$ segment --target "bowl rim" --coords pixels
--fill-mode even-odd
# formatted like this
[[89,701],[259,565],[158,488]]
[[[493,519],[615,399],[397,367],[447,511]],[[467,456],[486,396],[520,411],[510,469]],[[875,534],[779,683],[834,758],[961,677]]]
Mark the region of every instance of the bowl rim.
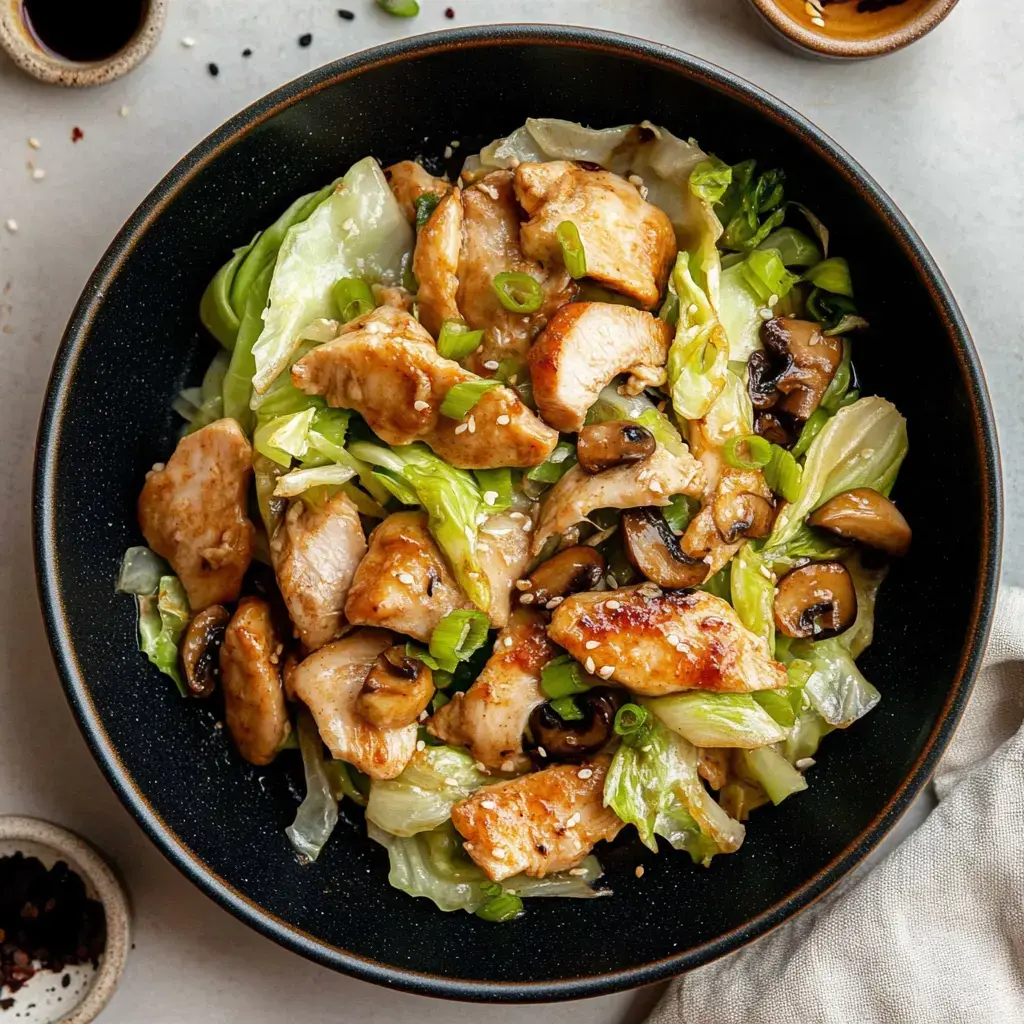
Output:
[[[607,31],[560,25],[505,24],[467,27],[403,38],[343,57],[283,85],[232,117],[175,165],[133,213],[99,261],[71,317],[54,362],[40,421],[33,484],[33,535],[38,590],[52,652],[72,710],[94,757],[122,802],[165,856],[206,894],[251,927],[296,953],[360,979],[428,996],[483,1002],[539,1002],[592,997],[664,980],[715,959],[768,932],[823,895],[883,839],[922,788],[954,732],[977,675],[993,615],[1002,539],[1002,490],[994,416],[978,358],[965,321],[932,257],[900,211],[862,167],[806,118],[759,87],[704,60],[663,45]],[[632,968],[558,980],[501,982],[451,978],[390,965],[331,946],[266,911],[210,869],[180,840],[136,787],[99,719],[77,660],[60,596],[54,487],[63,419],[79,356],[110,284],[147,230],[186,183],[249,130],[304,97],[373,68],[449,50],[511,45],[565,47],[609,53],[677,72],[751,106],[812,148],[856,189],[888,227],[928,290],[952,340],[971,404],[983,488],[982,555],[967,644],[945,705],[910,772],[874,820],[825,867],[773,906],[721,936],[683,952]]]

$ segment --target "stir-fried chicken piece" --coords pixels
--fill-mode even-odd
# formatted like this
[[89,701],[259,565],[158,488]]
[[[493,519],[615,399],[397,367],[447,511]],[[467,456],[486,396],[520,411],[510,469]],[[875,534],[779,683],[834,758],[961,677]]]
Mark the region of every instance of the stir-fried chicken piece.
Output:
[[138,502],[139,523],[148,545],[171,564],[187,592],[193,614],[213,604],[233,602],[239,596],[242,580],[252,557],[253,527],[246,515],[247,490],[252,470],[252,449],[235,419],[221,419],[181,439],[166,466],[149,472]]
[[426,643],[443,617],[455,609],[474,609],[472,603],[459,586],[427,526],[428,516],[421,512],[399,512],[388,516],[370,534],[368,551],[356,571],[345,606],[345,616],[353,624],[383,627],[412,637]]
[[600,840],[612,840],[624,825],[613,811],[603,806],[603,786],[611,758],[604,755],[582,764],[556,766],[492,786],[484,787],[452,809],[452,822],[466,841],[463,848],[494,882],[523,873],[536,878],[575,867]]
[[587,517],[591,511],[600,508],[633,508],[647,506],[668,506],[673,495],[684,494],[699,497],[703,491],[703,471],[699,462],[688,453],[673,454],[660,445],[653,455],[641,462],[620,465],[590,476],[577,466],[564,475],[544,498],[532,548],[534,556],[539,555],[549,537],[564,533]]
[[390,307],[380,307],[344,326],[336,339],[315,348],[292,367],[292,383],[308,394],[324,395],[331,406],[355,409],[387,444],[400,445],[422,439],[439,456],[457,468],[477,469],[536,465],[544,461],[557,444],[558,434],[530,411],[511,388],[500,386],[484,393],[468,414],[459,421],[442,415],[439,409],[448,391],[457,384],[480,380],[455,362],[441,357],[428,333],[412,316]]
[[739,693],[787,686],[788,679],[785,667],[771,658],[766,641],[745,628],[733,608],[724,600],[703,591],[663,591],[652,583],[606,592],[592,592],[569,596],[555,611],[548,631],[553,640],[602,678],[619,683],[642,695],[655,696],[692,689]]
[[621,373],[633,374],[636,392],[647,386],[663,384],[666,378],[665,365],[673,335],[671,326],[648,313],[621,304],[580,302],[567,305],[558,311],[530,351],[529,358],[534,395],[540,414],[546,422],[562,431],[577,432],[584,424],[587,410],[593,405],[602,389]]
[[463,242],[463,211],[461,190],[455,190],[444,197],[419,233],[413,259],[413,272],[419,285],[417,298],[420,320],[426,330],[436,337],[440,332],[444,321],[462,319],[457,303],[459,259]]
[[456,693],[448,704],[439,709],[427,726],[430,732],[447,743],[466,746],[477,760],[490,767],[510,770],[520,766],[523,734],[531,712],[546,699],[540,689],[541,668],[559,653],[547,636],[545,618],[538,612],[519,607],[499,635],[493,653],[479,676],[465,693]]
[[304,645],[312,651],[342,635],[346,622],[343,613],[346,598],[356,570],[367,549],[358,511],[350,499],[341,491],[318,509],[310,508],[301,499],[292,503],[283,523],[271,542],[271,554],[278,584],[292,620]]
[[[422,512],[402,512],[389,515],[370,535],[368,552],[356,571],[345,607],[346,618],[353,624],[385,627],[427,643],[442,618],[455,609],[472,610],[475,606],[456,581],[442,553],[428,529],[428,517]],[[529,556],[529,536],[522,528],[522,521],[498,514],[484,523],[479,532],[478,559],[491,587],[490,624],[501,627],[508,623],[511,589],[524,570]]]
[[530,220],[521,227],[522,249],[528,256],[546,263],[561,261],[561,247],[555,232],[562,221],[571,221],[578,230],[585,255],[587,276],[633,298],[649,308],[657,304],[678,248],[671,220],[661,209],[644,200],[635,185],[608,171],[585,169],[566,160],[543,163],[522,163],[515,170],[515,191]]
[[371,724],[358,714],[356,706],[362,687],[377,657],[393,643],[393,636],[385,630],[361,629],[316,651],[290,672],[290,685],[297,697],[307,705],[315,720],[321,737],[334,757],[345,761],[374,779],[392,779],[400,774],[415,751],[417,728],[415,724],[385,730]]
[[242,756],[253,765],[264,765],[270,763],[291,731],[280,674],[279,664],[282,645],[274,628],[269,605],[259,598],[247,597],[241,600],[226,629],[219,656],[221,679],[224,696],[226,725]]
[[384,172],[393,193],[406,218],[411,224],[415,224],[417,217],[415,201],[422,195],[432,193],[443,197],[453,187],[447,182],[430,174],[422,165],[415,161],[407,160],[389,166]]

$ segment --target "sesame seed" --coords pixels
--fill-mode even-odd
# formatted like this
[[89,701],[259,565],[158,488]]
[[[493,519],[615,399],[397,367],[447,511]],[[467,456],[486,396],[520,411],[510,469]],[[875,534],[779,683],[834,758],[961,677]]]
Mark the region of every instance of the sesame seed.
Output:
[[531,586],[531,582],[527,579],[520,579],[515,582],[515,588],[521,591],[529,590]]
[[493,490],[484,491],[483,498],[484,502],[488,505],[494,505],[496,502],[499,496],[498,492]]
[[208,73],[213,77],[217,77],[219,74],[219,67],[216,63],[210,62],[207,66]]
[[313,38],[311,33],[306,33],[298,37],[298,45],[303,48],[310,47]]
[[45,170],[41,168],[36,168],[32,170],[31,175],[32,179],[36,181],[40,181],[45,178],[46,174]]
[[37,150],[41,147],[41,143],[39,139],[35,137],[28,137],[27,142],[30,148]]
[[18,229],[18,225],[17,221],[12,218],[10,218],[5,221],[5,226],[7,231],[12,234],[17,233]]
[[569,818],[566,822],[566,828],[572,828],[579,824],[581,817],[580,812],[574,812]]
[[635,869],[635,875],[638,879],[643,877],[645,870],[644,865],[638,865]]
[[525,517],[524,513],[518,511],[514,511],[509,513],[509,518],[517,520],[526,518]]
[[483,363],[484,368],[491,370],[497,370],[501,364],[496,360],[489,360]]
[[468,428],[468,424],[463,423],[456,426],[454,430],[454,434],[458,435],[464,433]]
[[577,774],[577,778],[584,780],[591,778],[593,774],[593,770],[589,768],[582,768]]
[[802,770],[814,766],[816,763],[815,759],[810,757],[807,757],[796,760],[795,767]]
[[686,653],[687,649],[685,643],[681,643],[677,644],[675,648],[677,652],[682,653]]
[[128,116],[130,109],[127,105],[122,105],[119,110],[119,115],[123,118]]
[[819,16],[811,17],[811,21],[815,26],[823,28],[825,27],[825,21]]
[[527,519],[522,522],[522,528],[523,532],[529,533],[533,528],[533,524],[532,520]]
[[595,640],[590,640],[585,643],[585,648],[588,650],[593,650],[600,646],[600,642]]
[[500,414],[496,419],[496,424],[504,426],[510,424],[510,416],[506,414]]
[[538,755],[542,758],[547,758],[547,752],[543,746],[538,746],[537,751]]
[[420,752],[424,750],[426,745],[424,740],[418,740],[416,744],[416,750]]
[[653,493],[660,494],[664,493],[663,487],[659,481],[653,480],[650,484],[650,489]]
[[618,609],[622,606],[618,601],[613,599],[605,602],[605,607],[609,610],[613,611]]
[[469,433],[473,434],[476,430],[476,423],[474,415],[470,415],[468,422]]
[[515,764],[512,760],[507,760],[502,762],[501,766],[501,770],[505,772],[511,772],[515,770]]
[[[475,761],[475,769],[481,772],[486,772],[487,770],[486,766],[480,761]],[[492,801],[488,801],[484,802],[483,806],[485,806]]]
[[516,384],[518,379],[518,374],[512,374],[508,379],[507,383],[511,386]]
[[481,801],[481,808],[488,810],[495,810],[497,806],[496,802],[490,799]]
[[493,857],[500,860],[505,858],[507,854],[507,849],[499,847],[494,847],[491,852]]
[[545,609],[551,610],[559,606],[563,602],[564,598],[560,596],[557,596],[550,599],[545,605]]
[[443,781],[446,786],[453,787],[458,787],[459,783],[457,779],[450,777],[446,777]]
[[770,320],[773,316],[773,311],[769,308],[762,308],[759,312],[760,317],[765,320]]
[[599,676],[606,679],[611,677],[616,670],[616,666],[612,665],[608,665],[601,668],[598,673]]
[[[608,573],[605,578],[605,581],[608,587],[612,589],[616,589],[618,585],[617,579],[613,573]],[[607,606],[611,607],[611,602],[609,602]],[[615,607],[618,607],[617,603]]]
[[520,604],[532,604],[535,600],[535,595],[531,593],[522,593],[520,599]]
[[670,645],[675,646],[679,643],[679,639],[678,635],[674,634],[670,634],[665,638]]
[[415,582],[414,578],[412,574],[405,572],[399,574],[398,578],[400,582],[407,585],[411,585]]
[[593,657],[588,657],[585,662],[585,667],[587,672],[592,674],[596,671],[596,666]]
[[760,565],[759,570],[760,574],[767,579],[771,580],[773,578],[771,571],[766,567],[768,566]]
[[769,297],[768,304],[770,306],[775,306],[779,301],[779,296],[774,293]]
[[568,871],[568,874],[572,876],[579,877],[586,875],[586,869],[579,867],[573,868]]
[[430,404],[426,401],[422,400],[418,400],[414,402],[414,409],[417,411],[423,411],[430,408]]
[[629,175],[627,180],[638,188],[644,184],[642,177],[634,173]]
[[182,47],[187,48],[193,48],[196,43],[195,39],[189,36],[181,37],[180,43]]
[[696,303],[692,303],[687,307],[687,311],[691,316],[696,314],[698,311],[698,307]]
[[165,468],[165,463],[161,462],[157,462],[153,464],[152,469],[155,472],[162,472]]
[[443,154],[445,159],[449,159],[452,157],[453,153],[452,147],[449,145],[444,148]]
[[429,716],[428,710],[424,709],[418,717],[418,721],[422,722],[427,720]]
[[453,149],[457,149],[462,143],[458,140],[453,140],[449,143]]

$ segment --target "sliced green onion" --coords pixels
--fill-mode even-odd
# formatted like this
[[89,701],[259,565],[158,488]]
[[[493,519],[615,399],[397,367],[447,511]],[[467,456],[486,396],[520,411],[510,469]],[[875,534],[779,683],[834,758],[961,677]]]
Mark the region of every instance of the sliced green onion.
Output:
[[421,662],[434,671],[440,670],[440,666],[436,659],[432,657],[427,649],[418,644],[409,641],[406,644],[405,652],[407,657]]
[[496,468],[498,469],[476,470],[474,475],[481,492],[486,509],[495,514],[506,510],[511,506],[513,499],[513,483],[512,470],[508,468]]
[[662,509],[664,519],[675,534],[682,534],[699,509],[700,503],[698,499],[681,494],[673,496],[669,505]]
[[418,0],[376,0],[377,5],[388,14],[397,17],[410,18],[419,14],[420,10]]
[[415,225],[418,230],[422,228],[430,218],[442,199],[442,196],[433,192],[427,192],[415,198],[414,205],[416,214]]
[[500,890],[497,895],[489,895],[485,902],[475,911],[476,916],[486,921],[494,923],[502,923],[515,919],[524,912],[523,900],[517,895],[502,891],[499,886],[494,886]]
[[725,444],[723,450],[723,456],[728,465],[733,468],[747,470],[760,469],[768,464],[772,456],[772,445],[764,438],[753,434],[730,438]]
[[549,705],[563,721],[577,721],[584,719],[584,712],[581,710],[574,697],[570,696],[566,696],[549,701]]
[[778,445],[771,444],[771,460],[763,469],[765,480],[769,488],[775,493],[783,497],[786,501],[795,502],[799,496],[802,473],[802,468],[791,453]]
[[341,278],[334,284],[332,292],[341,321],[346,323],[375,309],[376,305],[369,287],[363,279],[353,278]]
[[814,440],[828,421],[830,417],[828,411],[818,407],[812,414],[805,423],[798,438],[791,451],[794,457],[798,458],[805,454]]
[[541,674],[541,691],[550,699],[555,700],[587,691],[594,683],[588,681],[589,677],[581,665],[567,653],[553,659],[543,666]]
[[391,495],[404,505],[419,505],[419,499],[415,490],[397,473],[390,469],[381,467],[372,470],[372,476],[382,484]]
[[500,381],[492,379],[482,379],[460,383],[454,386],[447,392],[440,408],[441,415],[453,419],[461,419],[474,408],[486,392],[503,386]]
[[484,330],[470,330],[464,320],[445,320],[442,325],[437,342],[437,351],[444,358],[455,360],[460,360],[472,353],[480,344],[484,335]]
[[478,611],[456,610],[447,614],[436,627],[430,639],[429,651],[442,670],[454,672],[459,662],[468,660],[472,654],[486,642],[489,626],[488,617]]
[[803,280],[809,282],[815,286],[831,293],[853,298],[853,291],[850,270],[847,261],[841,257],[831,257],[818,263],[805,272]]
[[846,406],[854,404],[858,399],[859,401],[860,394],[859,390],[848,391],[839,404],[839,408],[845,408]]
[[626,703],[617,711],[614,722],[614,730],[629,746],[639,746],[645,741],[651,717],[651,713],[641,706],[631,703]]
[[526,472],[526,479],[546,484],[553,484],[562,478],[577,462],[576,447],[571,442],[560,441],[546,461]]
[[543,289],[537,280],[528,274],[520,272],[501,272],[494,277],[492,285],[503,307],[512,312],[525,314],[536,312],[543,303]]
[[573,279],[579,279],[586,276],[587,270],[586,255],[578,229],[572,221],[562,221],[556,229],[556,236],[560,244],[564,263],[567,270]]

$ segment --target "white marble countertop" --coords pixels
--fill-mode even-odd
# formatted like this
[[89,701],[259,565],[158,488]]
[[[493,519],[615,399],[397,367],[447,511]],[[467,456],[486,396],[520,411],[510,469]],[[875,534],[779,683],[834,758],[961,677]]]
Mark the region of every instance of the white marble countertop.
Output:
[[[878,61],[848,66],[810,62],[775,48],[744,0],[451,0],[455,22],[444,19],[447,0],[423,0],[421,17],[408,21],[388,18],[365,0],[221,0],[175,0],[157,53],[128,78],[96,90],[70,91],[36,84],[0,56],[0,642],[0,813],[33,813],[80,831],[115,858],[132,893],[137,942],[120,989],[102,1018],[105,1024],[319,1021],[551,1024],[583,1019],[591,1024],[638,1019],[656,994],[648,991],[547,1007],[482,1007],[438,1002],[384,990],[331,973],[271,944],[207,900],[166,862],[127,815],[98,772],[73,722],[51,663],[35,595],[30,543],[30,475],[37,420],[50,363],[70,311],[92,268],[127,215],[180,156],[242,106],[315,65],[387,39],[449,26],[511,20],[586,24],[641,35],[695,53],[762,85],[810,117],[866,166],[916,226],[944,271],[975,335],[994,398],[1005,458],[1008,513],[1004,564],[1006,582],[1024,583],[1024,462],[1024,419],[1016,409],[1024,390],[1024,350],[1019,339],[1021,282],[1024,278],[1024,132],[1022,128],[1024,25],[1016,5],[964,1],[935,33],[908,50]],[[357,12],[354,22],[342,21],[335,12],[342,3]],[[926,809],[918,806],[900,826],[904,832]],[[26,167],[29,160],[47,173],[37,182]],[[297,36],[311,31],[313,44],[300,49]],[[215,80],[204,69],[211,60],[221,68]],[[80,126],[85,138],[71,142],[72,127]],[[9,218],[17,222],[17,234],[2,227]]]

